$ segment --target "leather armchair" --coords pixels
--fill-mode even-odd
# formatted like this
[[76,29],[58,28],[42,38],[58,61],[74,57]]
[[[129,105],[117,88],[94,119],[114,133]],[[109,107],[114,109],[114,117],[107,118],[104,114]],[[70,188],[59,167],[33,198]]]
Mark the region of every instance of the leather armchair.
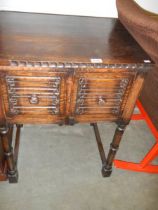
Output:
[[123,25],[124,25],[129,32],[141,46],[149,55],[156,64],[156,68],[154,69],[148,74],[142,93],[140,97],[141,102],[143,105],[149,116],[156,127],[158,130],[158,14],[155,14],[147,11],[142,8],[133,0],[116,0],[116,3],[118,12],[118,16]]

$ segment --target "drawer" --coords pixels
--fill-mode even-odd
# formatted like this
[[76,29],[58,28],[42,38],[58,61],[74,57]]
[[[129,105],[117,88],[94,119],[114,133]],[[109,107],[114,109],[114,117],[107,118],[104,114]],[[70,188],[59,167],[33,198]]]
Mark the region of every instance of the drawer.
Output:
[[128,93],[129,86],[133,77],[127,74],[119,74],[115,75],[117,74],[108,73],[103,75],[99,74],[100,73],[96,74],[91,73],[91,74],[80,77],[76,79],[76,97],[75,99],[76,101],[74,105],[75,113],[77,115],[94,115],[100,117],[98,116],[109,114],[113,115],[117,117],[121,112],[123,108],[123,104],[125,103]]
[[12,115],[30,114],[31,116],[36,115],[45,115],[49,114],[56,115],[62,114],[62,109],[64,101],[64,96],[61,90],[62,89],[64,80],[59,76],[35,76],[37,77],[31,76],[9,75],[4,78],[3,87],[4,105],[5,103],[6,112]]

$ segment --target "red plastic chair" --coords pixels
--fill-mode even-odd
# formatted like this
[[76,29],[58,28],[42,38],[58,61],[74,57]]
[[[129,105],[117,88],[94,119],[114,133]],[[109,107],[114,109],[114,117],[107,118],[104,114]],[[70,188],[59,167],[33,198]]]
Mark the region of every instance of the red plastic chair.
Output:
[[125,162],[127,161],[118,160],[114,160],[114,165],[116,168],[120,168],[122,169],[135,171],[140,172],[154,173],[158,173],[158,165],[154,165],[150,163],[158,156],[158,132],[150,119],[148,115],[144,109],[142,105],[138,100],[137,102],[137,106],[140,112],[139,114],[133,114],[132,119],[133,120],[145,120],[152,133],[155,138],[156,142],[152,148],[150,150],[140,162],[141,163]]

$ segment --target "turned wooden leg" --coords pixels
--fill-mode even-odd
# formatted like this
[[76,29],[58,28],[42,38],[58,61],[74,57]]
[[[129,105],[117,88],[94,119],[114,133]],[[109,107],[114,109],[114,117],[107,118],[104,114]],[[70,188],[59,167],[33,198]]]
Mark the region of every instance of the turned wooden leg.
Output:
[[15,165],[17,166],[18,159],[19,147],[20,143],[20,139],[21,129],[23,126],[22,124],[16,124],[16,129],[17,127],[16,132],[15,142],[14,149],[14,157]]
[[13,129],[7,125],[6,126],[0,127],[0,133],[2,144],[3,149],[7,165],[7,175],[10,183],[16,183],[18,180],[18,172],[16,168],[16,166],[13,155],[13,149],[10,143],[11,136],[11,132],[13,132],[9,129]]
[[14,125],[10,125],[8,133],[9,143],[11,145],[12,145],[13,137],[13,133]]
[[112,171],[112,166],[114,158],[119,147],[120,142],[122,138],[122,136],[125,130],[126,126],[126,124],[119,124],[116,129],[113,139],[112,144],[111,142],[110,148],[107,159],[106,164],[102,169],[102,175],[105,177],[109,177],[111,175]]
[[102,163],[102,171],[104,167],[105,167],[106,163],[106,158],[103,145],[101,139],[97,123],[92,123],[89,125],[93,126],[94,131],[95,135],[98,148],[100,156]]

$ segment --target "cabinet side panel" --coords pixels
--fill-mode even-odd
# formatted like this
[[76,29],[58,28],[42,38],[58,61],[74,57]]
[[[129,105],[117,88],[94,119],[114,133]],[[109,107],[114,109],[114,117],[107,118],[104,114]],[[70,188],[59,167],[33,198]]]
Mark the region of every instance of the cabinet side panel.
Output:
[[129,95],[127,101],[127,102],[122,115],[122,120],[126,122],[130,122],[128,121],[130,120],[133,113],[135,107],[136,101],[138,98],[140,94],[141,90],[143,87],[144,80],[145,74],[141,73],[142,74],[137,74],[132,86],[132,90]]

